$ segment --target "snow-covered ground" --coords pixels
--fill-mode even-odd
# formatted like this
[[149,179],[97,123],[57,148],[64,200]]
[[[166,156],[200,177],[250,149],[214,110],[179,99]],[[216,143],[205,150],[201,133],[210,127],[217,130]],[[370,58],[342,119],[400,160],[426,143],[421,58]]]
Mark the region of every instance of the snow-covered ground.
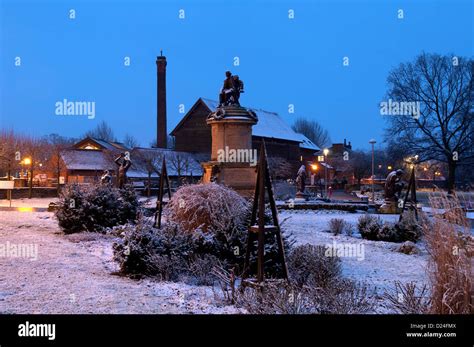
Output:
[[[37,245],[38,249],[38,260],[10,257],[0,258],[0,313],[238,313],[234,307],[217,305],[212,288],[192,286],[180,283],[168,283],[147,279],[139,281],[116,275],[117,265],[112,258],[113,237],[92,233],[65,235],[60,231],[53,214],[49,212],[34,212],[0,211],[0,248],[8,243],[16,245]],[[357,220],[364,213],[349,213],[337,211],[288,210],[279,212],[280,221],[285,220],[282,228],[291,231],[297,244],[356,246],[357,253],[341,258],[343,273],[346,277],[366,283],[380,294],[393,289],[395,281],[427,283],[426,269],[427,255],[423,243],[416,244],[421,250],[420,255],[407,255],[394,251],[400,244],[362,240],[356,229]],[[333,218],[342,218],[353,226],[354,236],[341,235],[335,236],[329,232],[328,222]],[[46,207],[52,199],[17,200],[15,206]],[[394,223],[399,216],[393,215],[377,215],[384,220]],[[151,200],[149,205],[154,205],[155,201]],[[382,307],[377,312],[384,312]]]
[[[29,199],[27,198],[24,198],[20,199],[12,199],[11,204],[12,207],[30,207],[43,208],[47,208],[50,202],[56,202],[59,200],[56,198],[33,198]],[[9,207],[10,205],[10,201],[6,199],[0,199],[0,207]]]
[[[321,211],[299,210],[291,211],[280,211],[279,220],[286,220],[282,228],[292,233],[297,244],[310,244],[327,246],[342,245],[355,245],[355,249],[361,251],[358,255],[356,252],[355,256],[341,257],[343,274],[352,279],[365,282],[375,288],[380,295],[385,291],[394,289],[394,281],[407,282],[415,282],[422,285],[427,283],[426,267],[428,256],[423,243],[416,243],[421,251],[419,255],[407,255],[395,251],[400,244],[396,243],[377,241],[369,241],[361,238],[356,226],[358,219],[364,213],[349,213],[330,211]],[[354,232],[353,236],[341,235],[335,236],[329,232],[328,222],[333,218],[341,218],[352,225]],[[398,221],[398,215],[375,215],[385,221],[392,222]]]
[[28,254],[31,258],[6,257],[0,258],[0,313],[115,313],[237,313],[236,309],[230,306],[216,307],[212,289],[208,287],[199,287],[176,283],[157,282],[152,280],[134,280],[112,274],[117,270],[117,265],[112,259],[112,248],[113,238],[95,234],[79,234],[66,236],[60,232],[53,214],[48,212],[0,212],[0,246],[25,245],[37,245],[37,260],[31,260],[33,253]]

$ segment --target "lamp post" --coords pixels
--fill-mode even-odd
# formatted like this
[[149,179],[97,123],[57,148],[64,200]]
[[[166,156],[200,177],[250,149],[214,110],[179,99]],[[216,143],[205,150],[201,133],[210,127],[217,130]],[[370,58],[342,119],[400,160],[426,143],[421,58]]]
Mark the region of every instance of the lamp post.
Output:
[[369,142],[372,146],[372,168],[371,166],[372,171],[371,182],[372,198],[372,202],[375,203],[374,186],[374,146],[376,142],[376,140],[375,139],[371,139]]
[[325,198],[327,198],[328,194],[328,186],[327,181],[328,181],[327,164],[328,166],[327,160],[327,156],[329,152],[329,151],[326,147],[323,151],[324,155],[324,159],[325,173]]
[[27,179],[29,186],[29,191],[28,198],[31,199],[32,197],[32,184],[33,176],[32,178],[33,170],[33,164],[32,159],[27,157],[28,158],[24,158],[23,162],[25,166],[29,166],[29,167],[26,172],[27,172]]

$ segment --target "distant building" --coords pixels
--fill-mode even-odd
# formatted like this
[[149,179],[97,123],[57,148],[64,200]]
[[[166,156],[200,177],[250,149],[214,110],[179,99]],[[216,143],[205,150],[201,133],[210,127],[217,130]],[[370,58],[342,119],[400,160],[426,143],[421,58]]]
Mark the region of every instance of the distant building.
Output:
[[[314,152],[320,149],[310,140],[303,135],[295,132],[277,113],[267,111],[259,109],[249,108],[257,114],[258,118],[258,123],[252,127],[252,148],[259,150],[262,140],[265,141],[268,157],[280,157],[295,165],[302,161],[312,161],[314,157]],[[218,105],[216,101],[203,98],[199,98],[170,134],[175,137],[175,149],[178,151],[205,154],[209,157],[211,152],[211,129],[206,122],[206,118],[210,113],[215,111]]]
[[[329,152],[326,160],[328,164],[327,168],[328,172],[328,184],[332,185],[334,189],[340,189],[344,188],[343,181],[347,184],[354,184],[355,182],[354,171],[351,162],[352,147],[351,142],[349,142],[345,138],[343,143],[334,143],[328,148]],[[323,155],[323,151],[321,150],[315,153],[318,157]]]
[[158,173],[161,169],[163,155],[166,159],[168,175],[173,179],[184,178],[186,177],[198,179],[202,176],[202,169],[199,162],[205,159],[193,154],[161,148],[145,148],[137,147],[132,149],[128,148],[122,143],[107,141],[88,137],[73,145],[72,147],[63,151],[61,155],[64,165],[63,179],[64,183],[71,183],[86,184],[99,182],[101,176],[105,170],[109,170],[114,177],[117,167],[113,160],[122,152],[129,152],[132,163],[131,167],[127,173],[128,178],[132,181],[145,183],[151,181],[155,183],[159,177]]
[[112,174],[116,169],[115,163],[113,162],[114,156],[121,152],[131,151],[124,144],[116,142],[112,142],[96,138],[86,137],[61,153],[61,158],[64,163],[64,169],[62,175],[64,178],[64,183],[75,183],[84,184],[98,182],[104,170],[110,170]]

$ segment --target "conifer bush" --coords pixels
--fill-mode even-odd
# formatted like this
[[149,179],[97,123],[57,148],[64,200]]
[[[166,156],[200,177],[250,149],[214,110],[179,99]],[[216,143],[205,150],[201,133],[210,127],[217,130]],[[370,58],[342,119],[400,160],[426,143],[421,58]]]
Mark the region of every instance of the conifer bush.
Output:
[[127,187],[123,189],[118,189],[103,185],[81,186],[74,184],[65,187],[62,192],[56,213],[60,228],[67,234],[84,231],[101,232],[108,228],[123,224],[135,220],[139,205],[138,200],[132,187]]
[[[119,261],[121,273],[135,276],[145,275],[173,281],[184,280],[197,284],[213,284],[212,269],[218,265],[239,274],[243,271],[243,266],[246,252],[251,203],[226,186],[214,184],[190,185],[180,187],[166,207],[164,222],[160,229],[155,228],[152,223],[142,220],[135,225],[128,225],[122,235],[122,240],[114,246],[115,260]],[[274,233],[266,233],[265,268],[267,278],[281,276],[283,269],[279,261],[276,237]],[[256,252],[251,255],[250,274],[256,273]],[[291,240],[282,233],[285,250],[289,250],[292,244]],[[271,217],[267,211],[265,218],[267,223],[271,223]],[[254,250],[258,249],[254,243]]]

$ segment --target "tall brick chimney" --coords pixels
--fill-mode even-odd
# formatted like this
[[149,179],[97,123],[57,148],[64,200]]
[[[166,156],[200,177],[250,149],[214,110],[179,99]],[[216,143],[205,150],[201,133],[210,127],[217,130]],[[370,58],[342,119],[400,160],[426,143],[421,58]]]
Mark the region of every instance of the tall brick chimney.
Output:
[[166,57],[162,55],[162,50],[156,60],[157,70],[157,140],[157,148],[167,148],[167,123],[166,100],[166,68],[167,64]]

